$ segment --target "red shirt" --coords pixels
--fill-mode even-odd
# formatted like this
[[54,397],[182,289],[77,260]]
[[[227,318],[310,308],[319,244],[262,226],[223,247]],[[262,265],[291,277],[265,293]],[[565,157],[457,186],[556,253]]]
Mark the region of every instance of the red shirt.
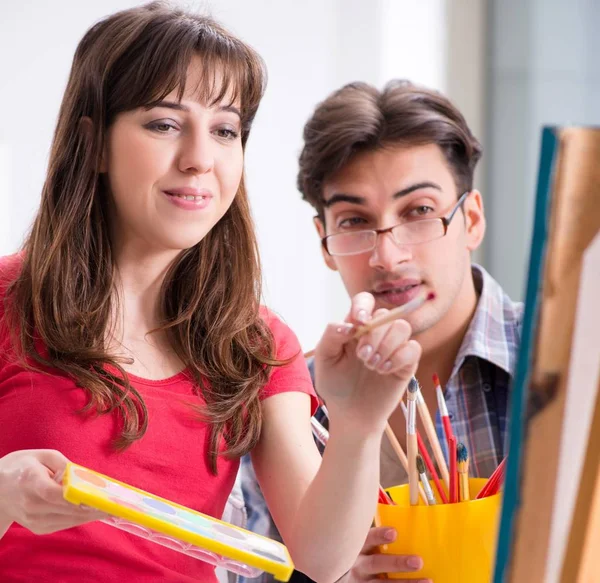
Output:
[[[58,373],[52,376],[24,369],[12,359],[8,330],[2,324],[2,314],[6,285],[17,273],[20,263],[17,255],[0,259],[0,457],[19,449],[56,449],[72,461],[129,484],[220,519],[237,473],[239,461],[218,457],[218,476],[210,474],[206,452],[208,445],[207,425],[197,420],[188,404],[203,402],[193,391],[193,384],[185,371],[166,380],[154,381],[130,375],[131,384],[139,391],[148,409],[148,431],[124,452],[116,453],[112,445],[119,428],[118,414],[97,416],[78,413],[87,402],[87,394],[67,377]],[[216,582],[213,566],[99,522],[95,522],[48,535],[36,535],[14,523],[0,541],[0,582],[47,581],[73,582],[96,581],[121,583],[132,582]],[[298,391],[310,394],[314,411],[316,403],[311,381],[297,340],[291,330],[266,309],[264,315],[274,335],[278,359],[298,355],[289,365],[273,369],[270,381],[263,389],[262,398],[289,391]]]

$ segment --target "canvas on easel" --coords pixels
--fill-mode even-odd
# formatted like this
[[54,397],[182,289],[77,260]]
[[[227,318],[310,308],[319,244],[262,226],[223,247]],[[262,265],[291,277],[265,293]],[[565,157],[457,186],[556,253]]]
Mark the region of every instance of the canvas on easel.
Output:
[[546,128],[543,132],[534,224],[520,352],[511,395],[511,422],[508,463],[494,577],[495,583],[526,581],[584,583],[600,580],[600,553],[596,551],[600,525],[600,308],[600,128]]

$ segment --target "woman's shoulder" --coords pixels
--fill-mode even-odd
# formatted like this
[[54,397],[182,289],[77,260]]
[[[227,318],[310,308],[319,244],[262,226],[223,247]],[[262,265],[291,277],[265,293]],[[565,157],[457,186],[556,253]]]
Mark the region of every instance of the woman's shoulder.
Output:
[[277,345],[278,344],[290,342],[296,344],[298,343],[296,336],[292,329],[286,324],[282,318],[269,308],[261,304],[259,312],[260,317],[270,330]]
[[269,328],[273,336],[275,347],[276,357],[281,360],[286,360],[290,358],[301,360],[304,368],[306,367],[303,357],[300,343],[298,338],[294,332],[284,321],[281,316],[277,315],[274,311],[265,306],[261,306],[260,311],[260,316]]

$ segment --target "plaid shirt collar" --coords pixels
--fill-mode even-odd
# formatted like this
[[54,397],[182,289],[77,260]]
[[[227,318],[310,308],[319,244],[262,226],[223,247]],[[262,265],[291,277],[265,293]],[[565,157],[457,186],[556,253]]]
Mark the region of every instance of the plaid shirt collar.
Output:
[[455,385],[455,378],[467,357],[472,356],[486,360],[505,371],[512,376],[516,365],[517,351],[515,347],[519,345],[520,339],[520,324],[524,305],[512,301],[497,282],[491,277],[483,267],[473,264],[472,273],[476,289],[479,294],[479,300],[473,317],[460,347],[448,385]]

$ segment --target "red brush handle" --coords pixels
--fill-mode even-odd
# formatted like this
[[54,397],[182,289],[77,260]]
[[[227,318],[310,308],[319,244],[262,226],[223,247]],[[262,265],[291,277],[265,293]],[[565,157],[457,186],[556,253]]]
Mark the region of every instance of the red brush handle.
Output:
[[505,467],[507,458],[505,457],[490,477],[482,489],[476,497],[476,499],[479,499],[496,494],[499,490],[504,478]]
[[379,486],[378,501],[381,504],[392,504],[392,502],[388,495],[385,491],[381,486]]
[[450,503],[454,503],[458,502],[458,485],[457,462],[457,452],[456,454],[457,445],[456,438],[452,435],[449,440],[449,485]]
[[419,433],[417,433],[418,448],[421,455],[424,461],[426,467],[433,479],[440,498],[444,504],[448,504],[448,499],[444,490],[432,461],[430,457],[426,447]]
[[454,435],[452,427],[449,416],[442,416],[442,420],[444,431],[445,437],[448,445],[449,447],[449,442],[451,437],[454,437]]

